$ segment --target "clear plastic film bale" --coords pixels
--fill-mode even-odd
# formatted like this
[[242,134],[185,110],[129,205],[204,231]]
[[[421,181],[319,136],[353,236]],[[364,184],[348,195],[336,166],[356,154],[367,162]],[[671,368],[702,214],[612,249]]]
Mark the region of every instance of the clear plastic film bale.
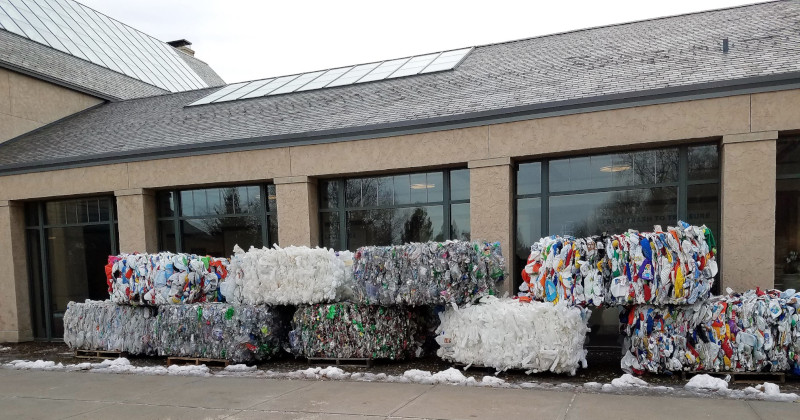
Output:
[[187,254],[174,254],[167,251],[155,254],[121,254],[117,256],[109,256],[108,263],[105,268],[110,299],[118,304],[133,305],[158,305],[221,301],[220,285],[226,280],[229,263],[227,259]]
[[155,355],[158,351],[158,343],[154,334],[154,327],[157,312],[155,308],[118,305],[110,301],[94,301],[88,300],[82,303],[70,302],[63,317],[64,327],[64,341],[70,349],[109,351],[118,351],[138,355]]
[[602,237],[576,238],[565,236],[553,236],[541,239],[531,246],[531,253],[522,274],[523,280],[519,294],[522,299],[555,302],[563,301],[573,305],[586,306],[648,304],[662,305],[675,304],[692,304],[709,298],[717,271],[715,241],[711,231],[705,226],[692,226],[680,221],[677,227],[669,227],[665,232],[657,225],[652,232],[629,231],[623,234]]
[[352,278],[353,256],[349,251],[335,251],[327,248],[291,247],[281,248],[276,245],[272,248],[259,248],[251,247],[247,252],[235,246],[229,269],[230,274],[228,279],[222,287],[222,292],[228,302],[249,304],[294,305],[318,303],[345,300],[352,296]]
[[590,311],[561,303],[556,305],[537,302],[523,302],[516,299],[501,299],[489,296],[481,299],[479,303],[460,308],[453,305],[440,314],[441,323],[437,330],[436,340],[440,347],[437,353],[444,360],[464,364],[495,368],[498,372],[510,369],[525,369],[527,373],[547,371],[574,375],[579,367],[587,367],[584,345],[589,329],[587,325]]
[[379,305],[408,305],[465,304],[483,296],[495,294],[497,286],[505,277],[505,263],[499,243],[453,241],[442,242],[412,243],[390,246],[371,246],[359,248],[355,253],[354,286],[355,301]]
[[413,308],[400,306],[385,307],[344,302],[343,303],[304,305],[297,308],[292,321],[292,330],[289,334],[289,349],[294,355],[312,358],[362,358],[402,360],[419,356],[422,352],[422,342],[424,338],[424,329],[419,326],[420,315]]
[[235,305],[223,303],[193,304],[160,306],[155,324],[155,330],[160,346],[157,353],[162,356],[195,357],[231,360],[236,363],[246,363],[267,360],[281,352],[286,340],[289,314],[285,309],[261,305]]
[[713,297],[707,301],[690,306],[676,306],[656,307],[647,305],[630,307],[622,312],[625,354],[621,362],[623,370],[628,372],[699,371],[703,370],[741,372],[771,372],[800,371],[800,358],[797,353],[800,337],[798,311],[800,307],[800,295],[793,290],[782,292],[777,290],[761,291],[757,289],[740,294],[731,294]]

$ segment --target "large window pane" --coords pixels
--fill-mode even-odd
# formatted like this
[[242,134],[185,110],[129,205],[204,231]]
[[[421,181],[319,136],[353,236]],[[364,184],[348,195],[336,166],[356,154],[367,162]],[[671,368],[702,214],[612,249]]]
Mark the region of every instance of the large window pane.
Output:
[[678,182],[679,154],[677,148],[625,153],[601,155],[553,160],[550,164],[550,191],[555,192],[658,184],[668,182]]
[[701,180],[719,180],[719,164],[718,147],[715,145],[704,145],[702,146],[688,147],[688,178],[690,181]]
[[319,181],[319,188],[321,196],[320,207],[322,209],[329,209],[338,207],[339,204],[338,199],[338,189],[339,185],[340,185],[338,181]]
[[687,213],[686,222],[698,226],[705,225],[711,230],[719,247],[720,224],[719,197],[719,184],[715,184],[699,185],[692,185],[688,186],[687,199]]
[[229,255],[232,251],[235,244],[246,250],[253,246],[259,247],[263,246],[262,235],[262,226],[259,217],[226,217],[224,218],[212,218],[190,219],[182,222],[182,251],[193,254],[218,256]]
[[580,237],[596,235],[604,232],[611,233],[623,232],[628,229],[651,230],[656,223],[665,227],[677,221],[677,188],[673,187],[629,190],[558,196],[551,196],[549,213],[550,217],[549,229],[550,234],[569,235]]
[[74,199],[68,200],[52,201],[45,203],[45,223],[49,225],[82,224],[87,223],[108,222],[110,215],[110,200],[107,198],[89,198],[87,199]]
[[443,225],[443,211],[441,206],[428,206],[424,207],[354,211],[350,211],[347,218],[348,246],[351,250],[366,245],[387,245],[411,242],[439,241],[444,240]]
[[160,221],[159,224],[159,245],[160,251],[164,251],[177,252],[176,237],[175,228],[175,224],[173,220],[168,220],[166,221]]
[[470,203],[462,203],[460,204],[455,204],[451,205],[451,239],[455,239],[469,241],[471,237],[470,216]]
[[777,175],[793,175],[800,174],[800,138],[781,140],[777,142]]
[[526,198],[517,200],[516,217],[515,254],[517,262],[518,272],[514,273],[515,283],[515,289],[521,282],[521,277],[520,272],[525,265],[530,251],[530,246],[542,237],[541,226],[541,198]]
[[800,291],[800,251],[800,179],[777,180],[777,192],[776,223],[775,260],[775,287],[782,290],[791,288]]
[[34,337],[39,338],[47,338],[45,319],[44,287],[43,289],[44,280],[42,270],[42,263],[41,246],[39,230],[30,229],[26,231],[27,237],[27,253],[31,299],[31,320],[33,329]]
[[321,215],[322,246],[335,249],[339,249],[341,245],[339,214],[338,212],[326,212]]
[[537,162],[525,163],[518,166],[516,177],[517,189],[517,195],[537,194],[541,193],[541,163]]
[[460,200],[469,200],[470,196],[470,174],[469,169],[463,169],[461,170],[454,170],[450,172],[450,188],[451,200],[455,201]]

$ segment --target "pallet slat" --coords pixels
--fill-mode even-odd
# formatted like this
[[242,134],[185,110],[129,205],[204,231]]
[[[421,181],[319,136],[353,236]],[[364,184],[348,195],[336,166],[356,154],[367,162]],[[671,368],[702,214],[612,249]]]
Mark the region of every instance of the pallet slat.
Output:
[[115,359],[123,356],[125,354],[120,351],[114,351],[92,350],[75,350],[75,357],[81,359]]

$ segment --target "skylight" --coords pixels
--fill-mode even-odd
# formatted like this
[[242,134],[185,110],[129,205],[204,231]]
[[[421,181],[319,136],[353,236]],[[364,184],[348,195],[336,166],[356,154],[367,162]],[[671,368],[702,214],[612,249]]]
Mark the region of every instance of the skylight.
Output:
[[422,74],[451,70],[463,61],[473,48],[465,48],[404,58],[311,72],[293,75],[232,84],[222,88],[191,104],[190,106],[224,102],[259,97],[270,96],[288,93],[335,87]]

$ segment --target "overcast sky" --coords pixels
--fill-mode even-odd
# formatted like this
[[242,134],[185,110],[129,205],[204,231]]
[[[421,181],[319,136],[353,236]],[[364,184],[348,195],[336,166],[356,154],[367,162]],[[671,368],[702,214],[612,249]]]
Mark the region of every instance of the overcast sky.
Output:
[[225,81],[229,83],[401,57],[430,52],[511,40],[572,30],[752,3],[757,1],[717,0],[584,0],[527,0],[439,1],[435,0],[365,1],[340,0],[336,1],[180,0],[78,0],[80,2],[164,41],[184,38],[192,42],[198,58],[210,64]]

